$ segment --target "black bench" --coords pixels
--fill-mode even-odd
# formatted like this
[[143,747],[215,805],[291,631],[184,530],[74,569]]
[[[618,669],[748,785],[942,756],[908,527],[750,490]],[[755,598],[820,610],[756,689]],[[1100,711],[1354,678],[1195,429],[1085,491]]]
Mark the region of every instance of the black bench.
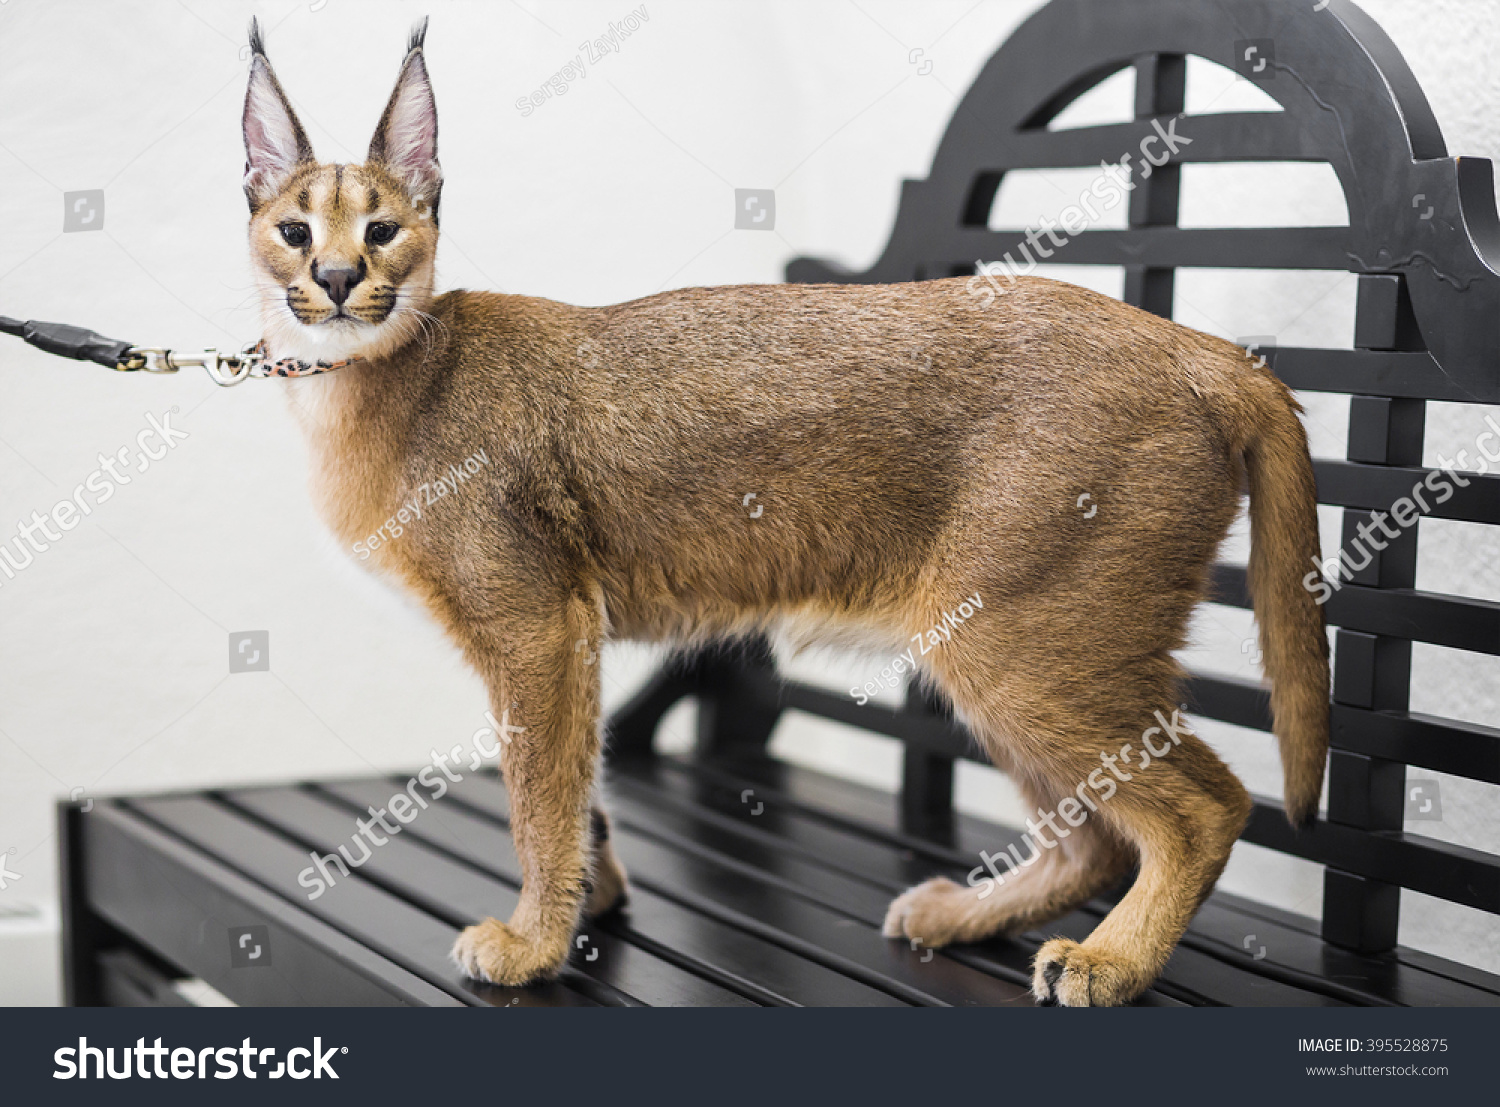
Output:
[[[472,772],[337,886],[312,901],[298,879],[310,852],[333,853],[369,806],[383,807],[405,777],[104,801],[62,807],[67,997],[72,1004],[187,1003],[173,980],[195,975],[240,1004],[1028,1005],[1029,959],[1045,934],[931,952],[880,937],[882,914],[894,893],[937,872],[963,880],[979,853],[1019,835],[954,811],[954,761],[978,755],[938,702],[915,696],[897,710],[778,678],[769,646],[754,641],[735,651],[679,658],[609,721],[608,803],[616,818],[616,847],[634,881],[628,910],[584,927],[568,970],[552,985],[517,991],[465,983],[446,959],[460,926],[513,908],[519,883],[499,778]],[[1353,270],[1359,281],[1354,349],[1275,348],[1267,358],[1293,388],[1352,395],[1347,460],[1317,463],[1320,501],[1343,508],[1345,536],[1420,480],[1426,400],[1500,403],[1500,235],[1488,161],[1450,158],[1420,88],[1387,37],[1350,2],[1284,4],[1278,0],[1053,0],[989,61],[952,119],[927,180],[906,182],[891,242],[871,270],[856,275],[804,258],[787,267],[791,281],[901,281],[963,274],[1018,247],[1020,233],[987,229],[992,200],[1007,170],[1093,166],[1139,148],[1155,120],[1182,113],[1187,55],[1234,67],[1243,43],[1274,40],[1272,95],[1284,111],[1192,116],[1192,142],[1130,194],[1128,230],[1073,234],[1053,261],[1124,267],[1126,300],[1169,316],[1177,267]],[[1325,866],[1324,917],[1310,920],[1221,892],[1212,896],[1143,1005],[1491,1005],[1500,1003],[1500,977],[1396,945],[1400,888],[1500,915],[1500,860],[1480,851],[1402,832],[1407,766],[1500,784],[1500,730],[1409,712],[1412,642],[1500,654],[1500,604],[1415,590],[1417,527],[1412,527],[1332,597],[1325,611],[1338,630],[1328,810],[1312,830],[1294,835],[1273,800],[1259,801],[1245,838]],[[1348,228],[1184,229],[1177,226],[1181,162],[1324,161],[1334,168],[1349,204]],[[904,742],[903,789],[895,796],[787,765],[765,753],[771,730],[788,709],[839,721]],[[1136,73],[1136,122],[1048,132],[1046,123],[1091,86],[1131,65]],[[1267,693],[1254,683],[1194,676],[1185,691],[1196,713],[1266,731]],[[1500,524],[1500,477],[1482,476],[1431,511],[1434,518]],[[687,696],[699,702],[696,752],[680,758],[652,751],[659,720]],[[1046,930],[1082,939],[1110,905],[1101,899]],[[1248,608],[1243,569],[1217,570],[1218,601]],[[1418,193],[1432,214],[1413,215]]]

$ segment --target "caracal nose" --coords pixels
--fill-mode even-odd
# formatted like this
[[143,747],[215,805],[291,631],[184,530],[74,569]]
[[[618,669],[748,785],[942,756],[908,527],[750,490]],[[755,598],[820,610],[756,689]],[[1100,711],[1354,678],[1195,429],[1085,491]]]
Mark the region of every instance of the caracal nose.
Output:
[[312,271],[314,281],[324,290],[335,305],[340,306],[346,302],[353,288],[364,278],[364,264],[357,268],[348,267],[320,268],[315,264]]

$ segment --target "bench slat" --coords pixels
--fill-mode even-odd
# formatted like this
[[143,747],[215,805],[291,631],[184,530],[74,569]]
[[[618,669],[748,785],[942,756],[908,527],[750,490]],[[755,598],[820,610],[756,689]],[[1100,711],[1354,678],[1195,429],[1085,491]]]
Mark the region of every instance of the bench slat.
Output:
[[[399,897],[460,928],[487,917],[509,918],[519,898],[517,888],[480,872],[404,832],[377,846],[359,873]],[[612,933],[585,926],[570,958],[570,968],[648,1006],[757,1006],[753,1001],[664,960]],[[332,799],[291,788],[236,790],[224,799],[321,853],[331,852],[355,832],[355,817],[373,818],[363,807],[352,810]],[[389,784],[374,805],[380,809],[401,786]]]
[[[1500,729],[1443,719],[1419,713],[1369,709],[1334,703],[1331,709],[1331,747],[1486,782],[1500,784]],[[1258,682],[1239,678],[1192,674],[1184,685],[1190,711],[1238,726],[1265,731],[1271,728],[1270,690]]]
[[[1378,465],[1327,459],[1314,459],[1319,503],[1389,512],[1392,504],[1402,497],[1409,497],[1414,487],[1420,485],[1433,473],[1442,470]],[[1468,482],[1466,487],[1448,479],[1453,495],[1443,503],[1438,504],[1429,488],[1424,487],[1418,490],[1429,507],[1426,517],[1489,524],[1500,524],[1500,475],[1458,472],[1457,476]]]
[[[772,1004],[819,1006],[906,1006],[902,1001],[731,926],[690,911],[639,886],[631,888],[628,911],[592,921],[586,928],[620,935],[723,982]],[[507,827],[444,799],[406,828],[405,833],[510,882],[520,882],[520,871]],[[391,793],[391,781],[365,780],[321,785],[320,790],[362,812],[369,804],[382,805]]]
[[307,890],[297,884],[297,874],[309,864],[308,851],[205,796],[132,800],[131,808],[273,891],[308,914],[320,918],[460,1000],[472,1004],[544,1006],[592,1005],[600,996],[585,996],[565,982],[534,989],[501,988],[466,981],[447,958],[459,929],[412,906],[363,879],[356,870],[316,900],[307,900]]
[[1308,391],[1483,404],[1500,403],[1500,381],[1472,381],[1461,383],[1445,372],[1428,351],[1393,351],[1286,346],[1259,351],[1277,377],[1291,388]]
[[[1390,636],[1491,655],[1500,654],[1500,602],[1399,588],[1373,588],[1345,581],[1323,606],[1329,624],[1365,633]],[[1214,602],[1248,609],[1252,605],[1245,567],[1219,563],[1211,570],[1211,595]]]
[[1321,819],[1301,832],[1292,830],[1278,802],[1257,796],[1256,803],[1243,837],[1246,841],[1310,860],[1317,860],[1350,873],[1368,877],[1493,914],[1500,914],[1500,858],[1474,849],[1415,834],[1398,831],[1369,831]]
[[1399,946],[1393,956],[1369,957],[1323,942],[1315,920],[1302,917],[1229,893],[1215,893],[1199,912],[1191,929],[1195,940],[1216,940],[1231,951],[1242,950],[1245,937],[1253,932],[1270,953],[1264,962],[1311,979],[1324,988],[1344,989],[1370,1000],[1402,1006],[1492,1006],[1500,999],[1500,980],[1479,971]]
[[[1039,264],[1143,266],[1158,268],[1222,268],[1349,271],[1349,227],[1237,228],[1185,228],[1174,226],[1154,226],[1119,230],[1088,230],[1064,239],[1062,245],[1038,233],[1038,239],[1051,256],[1040,256],[1028,241],[1025,229],[962,228],[924,244],[924,270],[931,275],[964,275],[973,273],[976,261],[1001,262],[1008,255],[1019,272],[1025,272],[1027,256]],[[993,277],[1001,291],[1008,286],[1004,273]]]
[[[1188,116],[1176,122],[1176,132],[1190,141],[1180,146],[1172,158],[1173,164],[1192,163],[1282,161],[1327,161],[1327,141],[1307,127],[1288,126],[1282,112],[1228,112]],[[1149,119],[1128,122],[1054,130],[1021,130],[1005,136],[993,171],[1024,169],[1097,168],[1104,159],[1118,164],[1122,153],[1139,151],[1143,140],[1157,133]]]
[[[880,936],[879,929],[824,905],[784,878],[669,835],[641,832],[618,814],[612,841],[635,884],[759,935],[908,1001],[925,1005],[1032,1005],[1024,986],[979,973],[939,954],[925,963],[920,954]],[[508,798],[497,778],[470,775],[454,787],[454,797],[478,812],[503,821],[508,815]]]

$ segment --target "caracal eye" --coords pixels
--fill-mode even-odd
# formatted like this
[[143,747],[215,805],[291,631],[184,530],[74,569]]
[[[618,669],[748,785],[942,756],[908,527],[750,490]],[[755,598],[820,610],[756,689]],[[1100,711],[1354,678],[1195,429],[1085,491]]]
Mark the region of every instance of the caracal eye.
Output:
[[300,222],[288,222],[280,225],[279,230],[285,242],[290,246],[299,248],[308,244],[311,237],[308,224]]
[[393,240],[400,228],[398,224],[386,221],[373,222],[366,228],[366,241],[374,245],[385,245]]

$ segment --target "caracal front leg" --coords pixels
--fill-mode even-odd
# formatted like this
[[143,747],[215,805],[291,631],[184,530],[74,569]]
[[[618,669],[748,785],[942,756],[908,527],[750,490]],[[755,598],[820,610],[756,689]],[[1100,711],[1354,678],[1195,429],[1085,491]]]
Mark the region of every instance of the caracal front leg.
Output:
[[590,886],[591,852],[591,804],[599,752],[599,652],[602,620],[597,605],[578,595],[566,599],[553,614],[528,629],[509,624],[506,642],[496,648],[495,673],[488,673],[494,716],[511,723],[510,740],[501,742],[501,765],[510,798],[511,829],[524,880],[519,902],[508,923],[489,918],[465,929],[455,943],[453,958],[468,976],[502,985],[519,986],[552,976],[565,964]]

